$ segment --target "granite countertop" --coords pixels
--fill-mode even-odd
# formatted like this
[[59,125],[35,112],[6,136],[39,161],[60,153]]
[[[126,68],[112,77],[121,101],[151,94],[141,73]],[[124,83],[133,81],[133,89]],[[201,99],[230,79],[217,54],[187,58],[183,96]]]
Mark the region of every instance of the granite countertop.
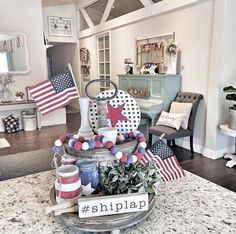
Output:
[[[151,233],[155,234],[162,233],[236,233],[236,193],[228,190],[190,173],[186,172],[187,176],[175,182],[162,183],[159,187],[159,193],[156,198],[155,206],[154,210],[148,218],[137,225],[120,231],[122,233],[128,233],[132,234],[141,233]],[[8,234],[29,233],[45,234],[56,233],[79,233],[68,227],[58,218],[54,218],[53,214],[47,216],[44,214],[44,210],[49,204],[49,191],[54,183],[54,170],[0,182],[0,189],[1,193],[0,200],[0,233]]]

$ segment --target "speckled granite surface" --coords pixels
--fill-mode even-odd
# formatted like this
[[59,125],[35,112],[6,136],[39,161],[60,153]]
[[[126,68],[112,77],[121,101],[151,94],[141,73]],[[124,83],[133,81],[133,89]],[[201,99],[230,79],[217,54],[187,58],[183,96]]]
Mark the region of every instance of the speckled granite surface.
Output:
[[[128,233],[132,234],[141,233],[199,233],[236,233],[236,193],[232,192],[201,178],[189,173],[188,172],[186,177],[180,180],[159,185],[159,194],[156,199],[154,211],[147,219],[139,224],[121,231],[121,233]],[[0,234],[36,233],[39,234],[43,233],[47,234],[54,233],[79,233],[67,227],[57,218],[52,215],[44,216],[44,209],[49,203],[49,191],[54,182],[54,171],[48,171],[37,174],[0,182]]]

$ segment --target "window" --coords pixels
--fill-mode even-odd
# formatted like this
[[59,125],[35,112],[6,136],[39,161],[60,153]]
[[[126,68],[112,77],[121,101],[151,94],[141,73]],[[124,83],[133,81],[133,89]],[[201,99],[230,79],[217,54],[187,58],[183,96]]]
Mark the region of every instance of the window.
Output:
[[110,12],[109,17],[108,15],[108,20],[110,20],[126,14],[134,11],[144,7],[142,3],[140,1],[134,0],[128,0],[130,1],[124,0],[115,0]]
[[7,55],[4,51],[3,53],[0,53],[0,70],[2,73],[9,72],[8,66]]
[[[97,37],[97,47],[98,69],[98,73],[99,79],[110,80],[110,38],[109,33],[107,33]],[[110,88],[110,84],[105,82],[100,82],[100,90],[101,92]]]
[[80,12],[80,30],[84,30],[88,28],[89,28],[89,27],[82,14]]
[[108,0],[100,0],[91,5],[86,8],[86,11],[88,15],[94,24],[94,25],[98,25],[99,24],[101,20],[105,9],[107,4]]

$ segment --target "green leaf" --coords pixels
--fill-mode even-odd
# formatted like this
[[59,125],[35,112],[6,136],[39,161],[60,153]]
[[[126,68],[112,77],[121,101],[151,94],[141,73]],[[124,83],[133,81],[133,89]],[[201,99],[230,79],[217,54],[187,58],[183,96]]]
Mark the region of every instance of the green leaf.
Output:
[[118,179],[118,175],[115,175],[112,180],[112,182],[116,182]]
[[145,190],[144,186],[141,186],[138,191],[139,193],[144,192],[145,192]]
[[155,169],[151,169],[150,171],[149,169],[148,175],[151,176],[157,171]]
[[137,188],[143,185],[143,182],[139,183],[134,186],[137,187]]
[[145,173],[144,173],[140,171],[136,174],[142,179],[145,179]]

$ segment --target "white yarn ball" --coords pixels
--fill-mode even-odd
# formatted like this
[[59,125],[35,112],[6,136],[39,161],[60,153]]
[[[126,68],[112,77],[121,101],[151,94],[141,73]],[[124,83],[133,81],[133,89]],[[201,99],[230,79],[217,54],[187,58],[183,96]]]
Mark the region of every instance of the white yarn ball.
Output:
[[119,138],[120,141],[124,141],[125,139],[124,135],[120,135]]
[[123,155],[121,151],[118,151],[115,155],[116,159],[118,159],[118,160],[122,158]]
[[89,149],[89,145],[88,142],[83,142],[82,145],[82,150],[88,150]]
[[62,143],[58,138],[55,142],[55,146],[59,146],[58,147],[62,146]]
[[78,139],[79,137],[79,135],[78,134],[74,134],[73,137],[74,139]]
[[136,155],[132,155],[133,162],[134,164],[137,160],[137,156]]
[[147,147],[147,143],[145,142],[141,142],[140,141],[139,146],[145,149]]

